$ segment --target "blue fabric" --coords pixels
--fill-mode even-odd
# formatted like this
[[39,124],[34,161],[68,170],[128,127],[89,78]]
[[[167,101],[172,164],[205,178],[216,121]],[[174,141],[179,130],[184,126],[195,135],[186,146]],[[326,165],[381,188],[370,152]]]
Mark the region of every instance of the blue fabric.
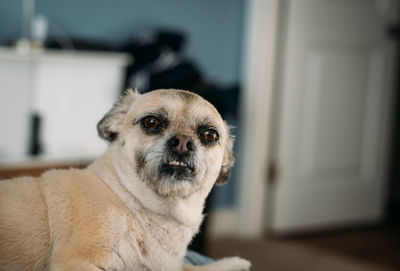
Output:
[[214,262],[214,260],[206,256],[200,254],[196,252],[189,250],[188,250],[186,255],[184,259],[185,263],[186,263],[194,265],[205,265]]

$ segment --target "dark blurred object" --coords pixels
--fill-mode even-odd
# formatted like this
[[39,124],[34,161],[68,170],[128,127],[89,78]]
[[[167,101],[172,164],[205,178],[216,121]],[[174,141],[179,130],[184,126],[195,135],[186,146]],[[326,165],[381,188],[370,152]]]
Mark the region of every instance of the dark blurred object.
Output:
[[183,60],[182,53],[186,42],[184,33],[159,30],[159,31],[146,32],[136,36],[132,40],[127,42],[122,48],[123,51],[132,55],[135,61],[128,67],[125,85],[126,88],[137,88],[141,92],[145,92],[162,87],[163,88],[169,88],[173,85],[187,86],[201,81],[200,74],[191,62]]
[[[391,152],[391,157],[389,173],[389,177],[388,202],[386,208],[386,223],[400,227],[400,157],[400,76],[396,77],[397,82],[395,92],[394,111],[392,135]],[[388,34],[391,39],[397,43],[397,50],[399,50],[400,36],[400,23],[390,25],[387,29]],[[397,66],[400,67],[400,56],[398,53],[397,60]]]
[[388,26],[386,31],[387,31],[388,36],[393,39],[397,41],[400,39],[400,25],[398,24],[392,24]]
[[193,88],[194,84],[196,83],[200,84],[201,80],[201,75],[193,64],[185,60],[183,60],[175,66],[169,69],[161,70],[154,74],[150,74],[149,81],[149,89],[152,90],[163,88],[170,88],[189,89]]
[[161,31],[153,31],[145,32],[139,35],[137,35],[130,41],[126,42],[126,44],[122,46],[121,50],[134,56],[136,61],[131,65],[130,70],[132,72],[136,72],[143,68],[153,64],[157,60],[164,54],[170,51],[177,53],[182,51],[186,41],[183,33],[168,31],[159,30]]
[[197,88],[195,92],[213,104],[222,116],[223,118],[232,117],[237,117],[238,106],[238,102],[240,93],[239,85],[234,85],[230,87],[223,88],[212,84],[202,84]]
[[128,67],[126,77],[125,88],[138,89],[139,92],[144,93],[157,89],[163,88],[165,89],[172,88],[189,90],[200,95],[212,103],[219,111],[224,116],[228,115],[235,116],[237,112],[237,107],[239,96],[239,87],[236,85],[228,87],[218,85],[207,80],[199,68],[194,61],[185,56],[184,50],[187,38],[183,32],[160,30],[159,31],[147,32],[134,38],[123,46],[122,51],[131,54],[135,61]]
[[29,148],[29,155],[36,156],[41,154],[43,150],[42,147],[40,140],[41,119],[40,115],[36,113],[32,113],[31,118],[31,132]]

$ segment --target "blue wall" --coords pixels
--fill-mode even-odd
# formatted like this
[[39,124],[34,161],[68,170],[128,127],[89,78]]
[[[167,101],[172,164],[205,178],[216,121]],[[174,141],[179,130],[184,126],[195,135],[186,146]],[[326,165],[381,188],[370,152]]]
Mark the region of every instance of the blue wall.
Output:
[[[72,36],[92,38],[115,42],[120,42],[126,40],[132,35],[142,30],[147,30],[161,26],[169,28],[175,28],[185,31],[190,35],[186,53],[198,63],[208,78],[224,83],[232,83],[240,81],[241,52],[244,10],[244,0],[146,0],[60,0],[36,0],[36,13],[45,15],[53,25]],[[21,4],[22,0],[0,0],[0,43],[8,39],[18,37],[20,30]]]
[[[158,27],[177,29],[182,30],[188,34],[189,39],[186,52],[200,67],[207,78],[225,84],[232,84],[240,81],[243,27],[245,0],[237,0],[124,0],[36,0],[36,13],[47,17],[51,25],[73,37],[88,38],[118,43],[126,41],[136,33]],[[0,0],[0,44],[7,40],[19,38],[20,28],[22,0]],[[237,166],[229,183],[221,188],[216,188],[216,205],[220,207],[235,205]],[[236,161],[240,162],[239,156]]]

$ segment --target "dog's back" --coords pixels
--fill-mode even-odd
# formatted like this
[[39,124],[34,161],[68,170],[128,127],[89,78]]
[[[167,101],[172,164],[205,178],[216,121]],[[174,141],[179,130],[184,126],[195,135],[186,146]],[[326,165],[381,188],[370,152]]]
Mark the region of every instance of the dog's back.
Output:
[[0,181],[0,270],[45,270],[50,252],[49,227],[47,218],[47,209],[43,192],[43,188],[39,178],[23,177],[9,180]]

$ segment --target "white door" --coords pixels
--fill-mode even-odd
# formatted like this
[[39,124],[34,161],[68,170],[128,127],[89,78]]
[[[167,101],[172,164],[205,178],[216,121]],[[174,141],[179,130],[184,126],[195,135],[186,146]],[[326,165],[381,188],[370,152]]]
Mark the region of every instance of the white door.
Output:
[[385,169],[387,165],[387,141],[393,55],[386,32],[390,12],[394,8],[391,1],[355,0],[285,0],[281,33],[281,74],[278,86],[280,105],[276,144],[277,148],[276,155],[278,170],[277,180],[273,183],[269,226],[272,231],[281,232],[301,231],[347,224],[376,222],[382,219],[385,195]]

